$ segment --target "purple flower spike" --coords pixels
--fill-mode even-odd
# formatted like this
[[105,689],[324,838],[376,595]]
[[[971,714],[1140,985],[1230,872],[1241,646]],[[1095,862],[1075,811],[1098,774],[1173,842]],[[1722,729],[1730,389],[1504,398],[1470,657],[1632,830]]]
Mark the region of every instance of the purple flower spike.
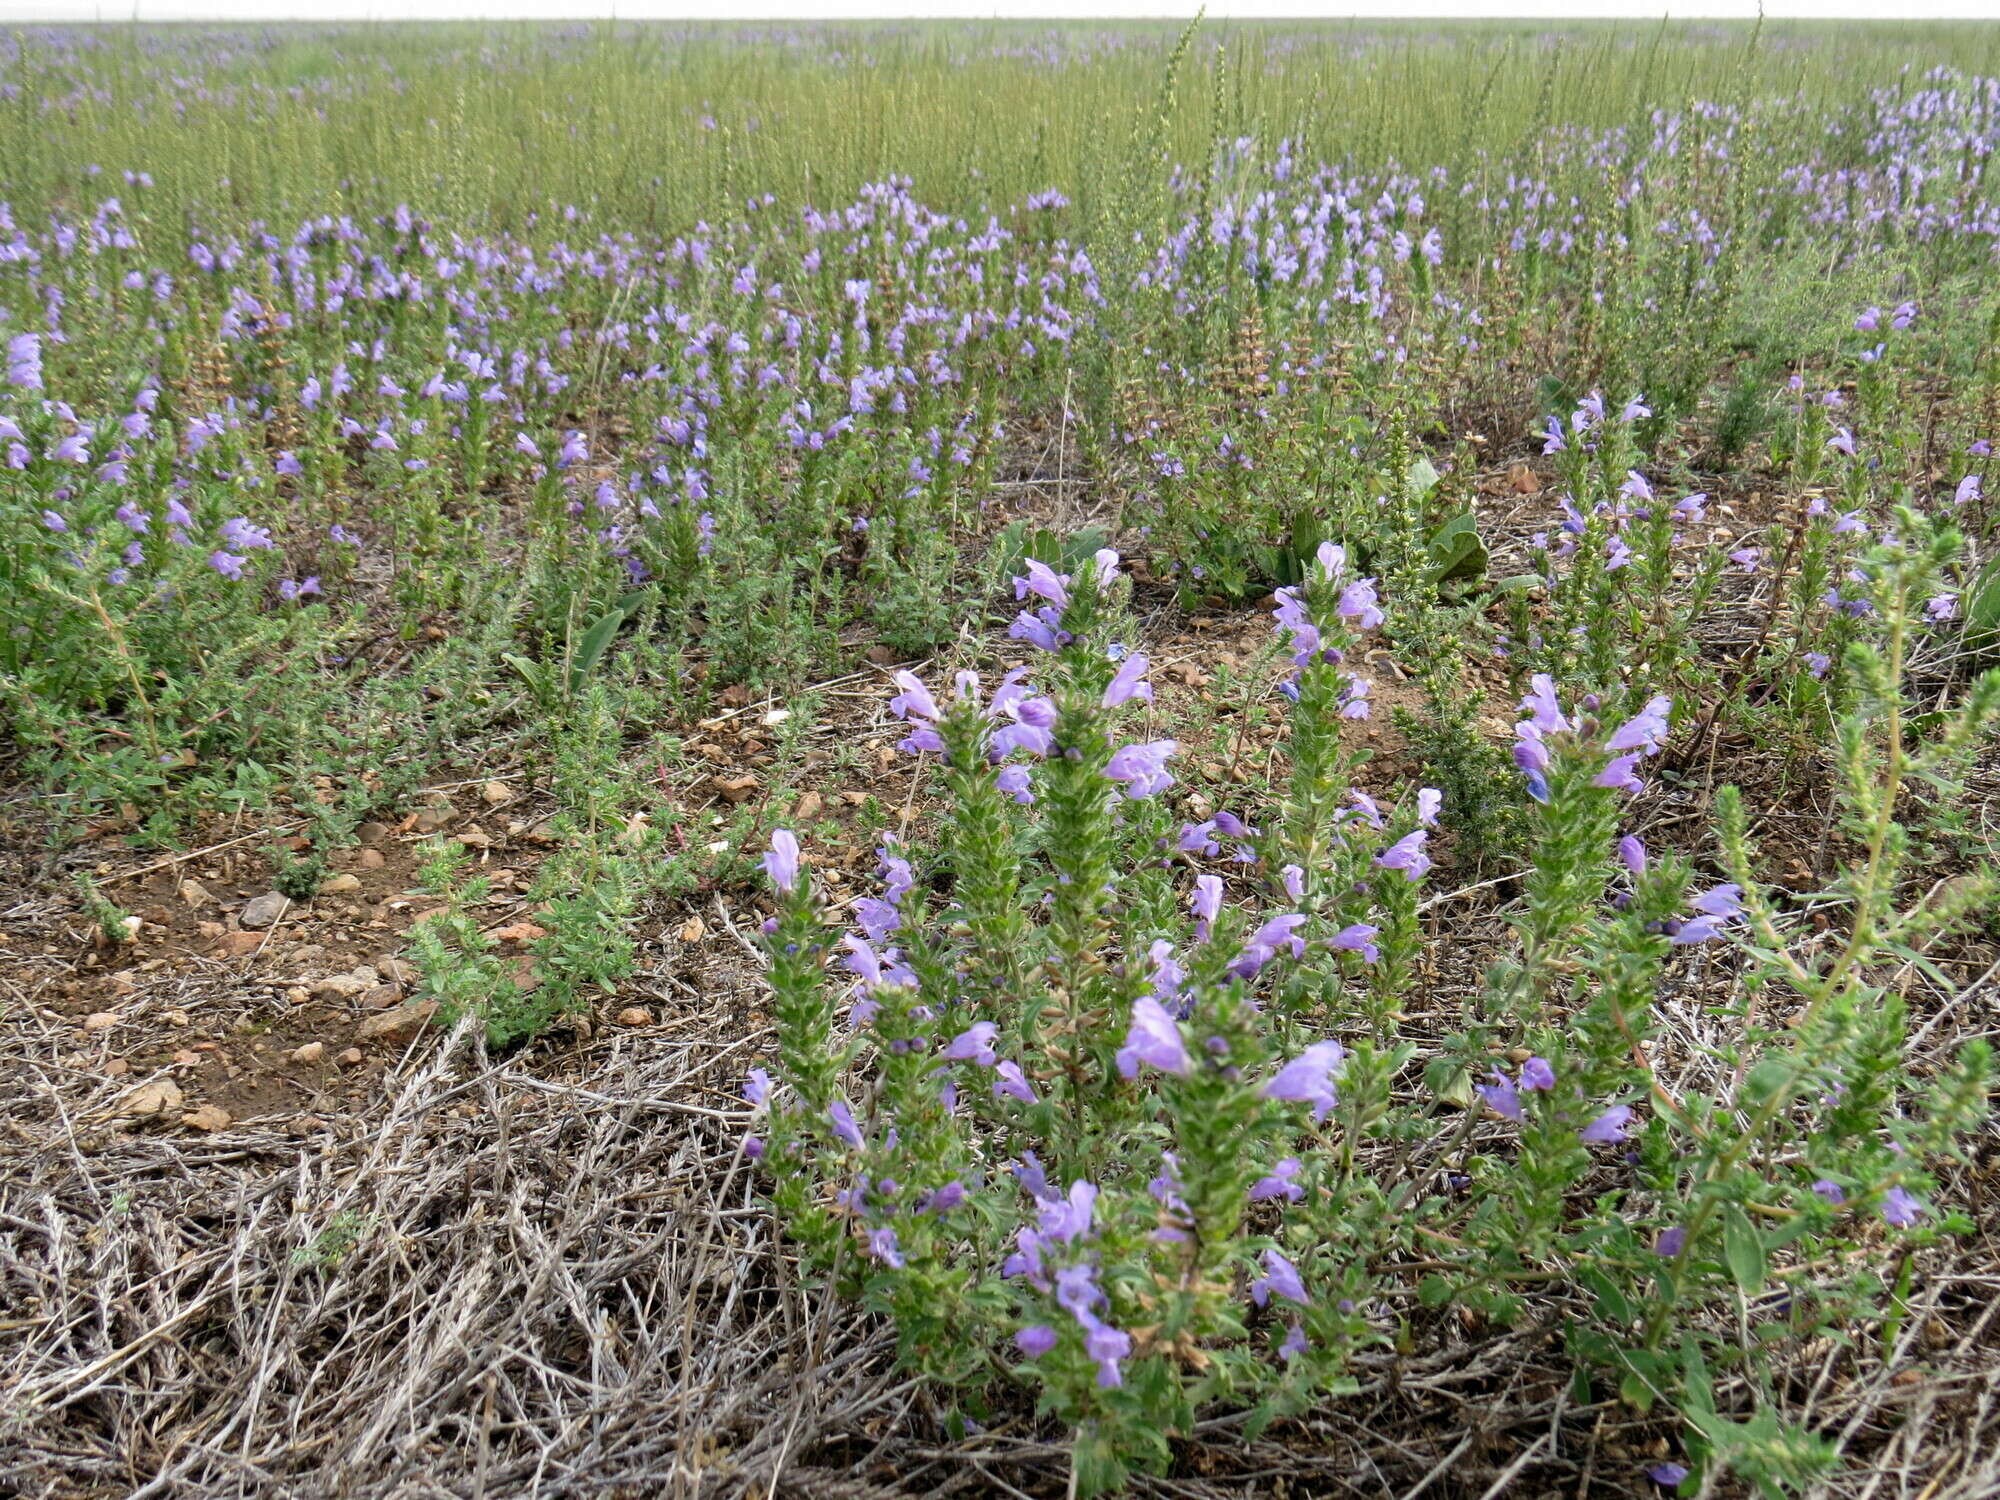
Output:
[[1658,754],[1670,731],[1667,715],[1671,709],[1671,699],[1665,696],[1656,696],[1647,703],[1640,713],[1616,730],[1602,748],[1611,755],[1639,750],[1648,756]]

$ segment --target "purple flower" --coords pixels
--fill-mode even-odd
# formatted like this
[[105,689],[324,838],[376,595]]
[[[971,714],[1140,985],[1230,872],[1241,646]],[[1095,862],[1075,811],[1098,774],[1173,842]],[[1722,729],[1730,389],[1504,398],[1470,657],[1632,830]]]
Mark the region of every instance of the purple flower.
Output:
[[[1533,800],[1545,804],[1551,799],[1546,774],[1550,762],[1546,747],[1538,734],[1531,733],[1515,742],[1512,752],[1513,761],[1526,779],[1528,793]],[[1522,728],[1532,731],[1533,725],[1523,723]]]
[[210,554],[208,561],[210,566],[219,574],[227,579],[236,580],[241,578],[247,558],[218,549]]
[[1052,1328],[1044,1324],[1033,1324],[1022,1328],[1015,1336],[1015,1343],[1025,1357],[1032,1359],[1038,1358],[1055,1348],[1059,1337]]
[[1732,882],[1719,885],[1694,897],[1690,904],[1698,912],[1721,919],[1731,918],[1742,913],[1741,885]]
[[1829,1205],[1837,1207],[1845,1203],[1845,1194],[1840,1185],[1830,1178],[1820,1178],[1812,1184],[1811,1191]]
[[1297,1157],[1287,1157],[1275,1164],[1271,1172],[1253,1184],[1248,1194],[1249,1201],[1256,1202],[1281,1197],[1294,1202],[1299,1201],[1304,1195],[1304,1188],[1293,1180],[1303,1168]]
[[760,858],[760,866],[778,889],[787,894],[794,892],[799,874],[800,852],[796,836],[788,830],[780,829],[772,833],[769,851]]
[[760,1067],[751,1069],[747,1075],[743,1093],[744,1099],[754,1107],[763,1105],[769,1098],[772,1086],[770,1076],[766,1070]]
[[1656,696],[1650,700],[1640,712],[1614,732],[1603,746],[1605,752],[1611,754],[1640,751],[1647,755],[1658,754],[1670,731],[1667,715],[1671,708],[1671,699],[1665,696]]
[[1171,1074],[1184,1075],[1190,1070],[1190,1062],[1183,1037],[1176,1021],[1155,998],[1143,997],[1134,1002],[1131,1020],[1124,1046],[1115,1055],[1120,1074],[1128,1079],[1135,1078],[1141,1063]]
[[1012,765],[1001,770],[995,778],[996,789],[1011,797],[1017,804],[1030,804],[1035,800],[1031,787],[1030,771],[1024,766]]
[[48,455],[52,461],[75,464],[87,464],[90,460],[86,433],[75,433],[62,438]]
[[844,1101],[836,1100],[829,1105],[828,1113],[836,1136],[852,1148],[859,1149],[863,1147],[864,1140],[849,1107]]
[[1681,1254],[1686,1244],[1687,1232],[1683,1226],[1671,1226],[1663,1230],[1656,1238],[1653,1247],[1655,1254],[1665,1258],[1674,1258]]
[[1296,1266],[1274,1248],[1263,1251],[1262,1261],[1266,1274],[1251,1285],[1251,1297],[1258,1307],[1266,1306],[1272,1294],[1301,1305],[1307,1304],[1309,1299]]
[[1150,684],[1142,680],[1150,662],[1145,654],[1133,653],[1122,662],[1102,698],[1102,706],[1108,708],[1122,705],[1135,697],[1150,704],[1153,700],[1153,691]]
[[1359,953],[1365,962],[1372,963],[1379,961],[1379,950],[1373,940],[1380,933],[1377,926],[1365,923],[1356,923],[1344,928],[1329,940],[1329,944],[1333,949]]
[[1554,1070],[1546,1060],[1538,1056],[1530,1056],[1522,1066],[1520,1088],[1527,1091],[1548,1092],[1554,1089],[1556,1081]]
[[1213,874],[1203,874],[1197,878],[1189,901],[1195,920],[1198,940],[1205,941],[1209,938],[1214,920],[1219,913],[1223,891],[1222,878]]
[[1119,1361],[1130,1355],[1131,1340],[1129,1335],[1111,1326],[1094,1320],[1086,1333],[1085,1350],[1098,1365],[1096,1384],[1103,1389],[1117,1388],[1122,1385],[1122,1375],[1119,1368]]
[[1026,1079],[1018,1064],[1004,1059],[995,1066],[995,1081],[991,1087],[995,1098],[1011,1097],[1027,1104],[1038,1103],[1038,1096]]
[[1291,1320],[1287,1334],[1277,1351],[1282,1359],[1289,1361],[1308,1350],[1310,1346],[1303,1329],[1302,1322],[1296,1317]]
[[1340,595],[1336,605],[1336,611],[1340,616],[1353,620],[1358,629],[1372,629],[1382,624],[1386,617],[1380,608],[1374,579],[1363,578],[1347,586]]
[[1338,1104],[1338,1095],[1330,1077],[1344,1059],[1344,1050],[1336,1041],[1327,1040],[1310,1045],[1300,1056],[1286,1063],[1265,1087],[1263,1092],[1266,1098],[1313,1104],[1314,1119],[1321,1120]]
[[1435,828],[1444,795],[1438,790],[1433,788],[1420,788],[1417,795],[1417,817],[1419,825],[1426,828]]
[[1648,866],[1648,857],[1643,844],[1636,836],[1628,835],[1621,838],[1616,846],[1618,858],[1631,875],[1635,877],[1644,875]]
[[1960,505],[1979,500],[1982,496],[1982,480],[1979,474],[1968,474],[1961,479],[1955,491],[1954,504]]
[[1067,1197],[1053,1197],[1042,1202],[1038,1214],[1041,1236],[1046,1241],[1068,1244],[1090,1232],[1099,1189],[1086,1180],[1078,1179],[1072,1183]]
[[1815,651],[1808,651],[1804,656],[1805,663],[1810,674],[1816,679],[1823,678],[1832,665],[1832,658],[1827,654]]
[[1586,1144],[1614,1144],[1624,1141],[1627,1137],[1626,1128],[1634,1116],[1630,1106],[1616,1105],[1602,1112],[1579,1132],[1579,1140]]
[[1592,780],[1591,786],[1607,789],[1620,790],[1635,794],[1643,789],[1644,784],[1636,774],[1636,766],[1640,758],[1640,753],[1635,751],[1612,759]]
[[1524,1118],[1523,1110],[1516,1087],[1501,1069],[1495,1065],[1491,1073],[1491,1082],[1475,1086],[1476,1090],[1484,1101],[1497,1113],[1506,1118],[1518,1122]]
[[1071,580],[1069,575],[1058,575],[1044,563],[1034,559],[1028,559],[1025,564],[1027,571],[1026,576],[1016,576],[1013,580],[1016,601],[1025,600],[1030,593],[1045,599],[1059,610],[1067,607],[1069,600],[1067,586]]
[[1425,830],[1419,829],[1404,836],[1375,857],[1374,863],[1381,868],[1402,871],[1407,881],[1413,883],[1420,881],[1433,862],[1423,849],[1429,834]]
[[993,1067],[998,1059],[993,1046],[998,1027],[993,1021],[980,1021],[957,1036],[939,1055],[944,1061],[972,1061],[982,1066]]
[[1662,1462],[1651,1466],[1644,1472],[1656,1484],[1669,1489],[1676,1488],[1687,1478],[1689,1470],[1681,1464],[1670,1462]]
[[1127,798],[1140,799],[1164,790],[1174,784],[1174,778],[1165,768],[1165,761],[1178,750],[1177,742],[1170,738],[1155,741],[1129,744],[1114,752],[1103,773],[1110,779],[1125,784]]
[[1843,426],[1836,429],[1835,433],[1827,440],[1827,446],[1849,457],[1854,457],[1856,453],[1855,441],[1851,429]]
[[1913,1225],[1923,1212],[1923,1204],[1901,1186],[1893,1186],[1884,1194],[1880,1207],[1881,1216],[1890,1225],[1901,1228]]
[[66,520],[58,513],[52,510],[46,509],[42,512],[42,518],[45,528],[54,533],[61,534],[67,534],[69,530]]
[[1720,919],[1705,914],[1696,917],[1681,925],[1672,933],[1670,941],[1673,945],[1687,946],[1718,939],[1723,936],[1719,925]]
[[1244,978],[1251,978],[1282,950],[1289,948],[1294,958],[1303,957],[1305,945],[1295,930],[1307,920],[1302,914],[1284,914],[1267,921],[1248,939],[1244,951],[1232,964],[1232,971]]
[[1932,621],[1942,623],[1955,617],[1957,613],[1957,597],[1949,592],[1931,597],[1925,605],[1925,616]]
[[939,708],[927,687],[912,672],[901,670],[895,674],[895,682],[902,691],[890,700],[888,706],[889,712],[899,719],[908,719],[913,715],[917,718],[934,722],[941,717]]
[[1562,713],[1554,691],[1552,679],[1548,673],[1537,673],[1531,677],[1531,691],[1520,700],[1520,709],[1529,715],[1528,722],[1542,734],[1562,732],[1571,728],[1570,723]]
[[867,1238],[870,1255],[893,1269],[902,1269],[906,1262],[900,1251],[896,1231],[886,1227],[871,1231]]

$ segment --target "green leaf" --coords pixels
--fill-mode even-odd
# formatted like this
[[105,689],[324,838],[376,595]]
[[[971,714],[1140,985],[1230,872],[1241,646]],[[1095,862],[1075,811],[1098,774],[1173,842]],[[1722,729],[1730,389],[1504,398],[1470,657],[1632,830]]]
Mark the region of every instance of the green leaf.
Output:
[[565,673],[566,692],[573,695],[579,691],[584,681],[608,647],[619,629],[653,596],[651,590],[639,590],[627,595],[607,613],[591,625],[572,651]]
[[1767,1254],[1762,1239],[1739,1207],[1731,1203],[1724,1209],[1724,1258],[1733,1280],[1745,1294],[1754,1294],[1762,1288],[1768,1272]]
[[1432,581],[1438,583],[1483,578],[1489,562],[1488,550],[1478,532],[1475,517],[1468,512],[1452,517],[1434,533],[1429,543],[1429,558]]

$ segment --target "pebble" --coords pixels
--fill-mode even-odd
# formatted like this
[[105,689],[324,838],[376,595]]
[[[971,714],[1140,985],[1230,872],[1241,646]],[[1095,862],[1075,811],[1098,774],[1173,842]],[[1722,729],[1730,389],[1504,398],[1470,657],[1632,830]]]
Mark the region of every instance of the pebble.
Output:
[[335,895],[352,893],[361,889],[361,883],[357,876],[343,873],[335,875],[323,882],[319,889],[320,895]]
[[359,1041],[406,1042],[419,1033],[433,1018],[438,1008],[435,1000],[426,999],[406,1002],[368,1017],[362,1022],[357,1034]]
[[253,898],[247,902],[239,914],[239,923],[243,928],[252,929],[268,927],[278,921],[290,904],[286,897],[276,892],[268,892]]
[[339,1054],[337,1061],[344,1065],[353,1066],[361,1064],[364,1059],[364,1055],[358,1047],[349,1047]]
[[229,1112],[214,1104],[206,1104],[181,1115],[181,1123],[185,1126],[207,1132],[216,1132],[226,1129],[233,1121]]
[[99,1012],[88,1015],[83,1024],[85,1032],[97,1032],[109,1029],[118,1025],[122,1019],[117,1013],[107,1012]]
[[615,1018],[617,1023],[622,1026],[634,1028],[649,1026],[653,1021],[652,1013],[645,1007],[632,1006],[622,1009]]
[[290,1057],[293,1062],[304,1064],[315,1064],[320,1062],[325,1054],[325,1048],[322,1043],[315,1041],[304,1044],[291,1052]]

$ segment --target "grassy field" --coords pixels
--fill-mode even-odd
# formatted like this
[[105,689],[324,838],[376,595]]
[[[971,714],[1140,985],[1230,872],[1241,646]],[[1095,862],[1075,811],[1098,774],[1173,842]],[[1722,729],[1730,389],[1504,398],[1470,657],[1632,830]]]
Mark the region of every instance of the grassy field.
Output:
[[1362,24],[77,28],[0,34],[0,1488],[24,1495],[1158,1495],[1986,1497],[2000,1491],[2000,1214],[1988,1047],[2000,998],[2000,556],[1990,444],[2000,440],[2000,26]]

